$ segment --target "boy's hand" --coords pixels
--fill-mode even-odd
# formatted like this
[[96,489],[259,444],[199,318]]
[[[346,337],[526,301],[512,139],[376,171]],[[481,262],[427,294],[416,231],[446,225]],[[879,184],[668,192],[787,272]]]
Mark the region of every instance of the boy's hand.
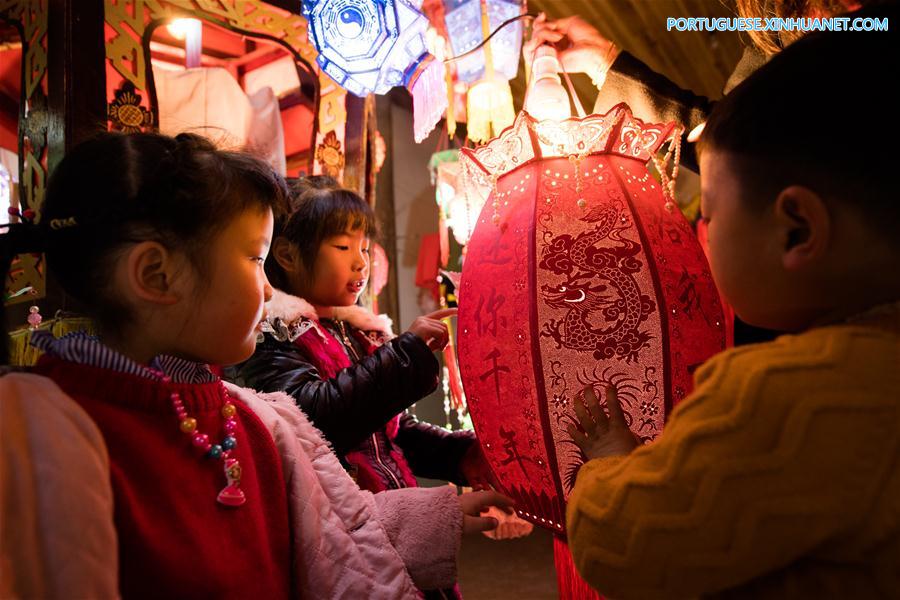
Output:
[[576,398],[573,404],[577,417],[577,423],[566,427],[573,440],[587,456],[587,460],[611,456],[627,455],[640,443],[628,427],[614,386],[608,386],[606,397],[609,416],[605,414],[591,386],[587,386],[584,389],[584,404]]
[[449,332],[446,324],[441,321],[442,319],[454,316],[458,313],[456,308],[449,308],[436,311],[426,315],[418,317],[409,328],[407,331],[422,339],[432,351],[442,350],[446,346],[449,341]]
[[460,463],[460,469],[468,484],[474,491],[483,490],[487,490],[498,487],[495,482],[493,474],[485,458],[479,442],[476,440],[467,450]]
[[498,526],[498,520],[492,517],[480,517],[481,513],[493,505],[507,514],[513,514],[513,499],[494,491],[480,491],[461,494],[459,500],[464,517],[463,526],[463,533],[467,534],[492,530]]

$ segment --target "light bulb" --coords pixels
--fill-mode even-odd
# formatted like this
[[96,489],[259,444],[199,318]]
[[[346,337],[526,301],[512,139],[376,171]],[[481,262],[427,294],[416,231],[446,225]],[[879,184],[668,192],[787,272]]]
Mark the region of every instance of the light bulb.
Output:
[[202,26],[201,20],[189,18],[180,18],[170,22],[167,26],[167,30],[175,39],[182,40],[186,38],[191,33],[195,31],[199,31]]
[[546,120],[563,120],[572,116],[568,93],[562,85],[558,74],[560,67],[555,50],[551,46],[544,44],[536,50],[532,69],[533,81],[529,90],[524,108],[533,117],[539,121]]

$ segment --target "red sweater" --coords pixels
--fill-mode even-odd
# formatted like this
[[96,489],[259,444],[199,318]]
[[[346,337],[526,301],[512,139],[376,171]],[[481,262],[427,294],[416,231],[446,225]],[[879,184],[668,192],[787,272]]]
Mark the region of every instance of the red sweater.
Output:
[[221,460],[207,459],[191,445],[190,436],[181,433],[170,399],[171,392],[178,391],[189,415],[197,419],[198,428],[218,444],[223,436],[223,419],[219,414],[226,397],[220,383],[192,384],[167,384],[138,376],[78,364],[45,356],[35,371],[52,379],[90,415],[101,431],[108,449],[119,547],[121,592],[124,598],[160,598],[181,597],[226,599],[263,598],[287,598],[291,588],[291,549],[287,494],[280,459],[269,432],[256,416],[237,400],[237,446],[231,455],[240,461],[242,472],[241,486],[247,503],[234,509],[218,504],[215,497],[226,484]]

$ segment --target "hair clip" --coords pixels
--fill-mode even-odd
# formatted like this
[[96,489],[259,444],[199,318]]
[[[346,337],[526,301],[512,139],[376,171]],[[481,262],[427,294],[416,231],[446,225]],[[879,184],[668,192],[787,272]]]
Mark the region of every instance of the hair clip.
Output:
[[36,214],[34,210],[30,208],[26,208],[25,210],[21,210],[17,207],[10,206],[7,210],[7,212],[10,216],[15,217],[21,220],[21,221],[30,223],[34,218]]
[[77,226],[77,222],[75,217],[70,217],[64,218],[53,219],[49,221],[49,225],[51,229],[56,230]]

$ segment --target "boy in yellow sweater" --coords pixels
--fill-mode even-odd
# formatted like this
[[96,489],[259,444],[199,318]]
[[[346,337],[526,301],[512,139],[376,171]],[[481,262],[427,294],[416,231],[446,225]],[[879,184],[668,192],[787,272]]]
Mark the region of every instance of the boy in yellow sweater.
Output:
[[[591,390],[585,390],[586,406],[578,406],[580,427],[569,430],[590,460],[583,466],[569,500],[567,519],[569,542],[578,570],[590,585],[612,598],[900,598],[900,199],[897,192],[900,94],[894,78],[900,70],[900,46],[895,26],[888,32],[835,32],[811,34],[786,49],[729,94],[713,111],[701,139],[702,211],[708,221],[711,268],[717,284],[742,319],[757,326],[792,332],[772,342],[732,349],[715,356],[697,372],[694,392],[674,411],[660,439],[640,449],[627,427],[614,390],[606,390],[607,416]],[[899,24],[896,6],[879,12]]]

